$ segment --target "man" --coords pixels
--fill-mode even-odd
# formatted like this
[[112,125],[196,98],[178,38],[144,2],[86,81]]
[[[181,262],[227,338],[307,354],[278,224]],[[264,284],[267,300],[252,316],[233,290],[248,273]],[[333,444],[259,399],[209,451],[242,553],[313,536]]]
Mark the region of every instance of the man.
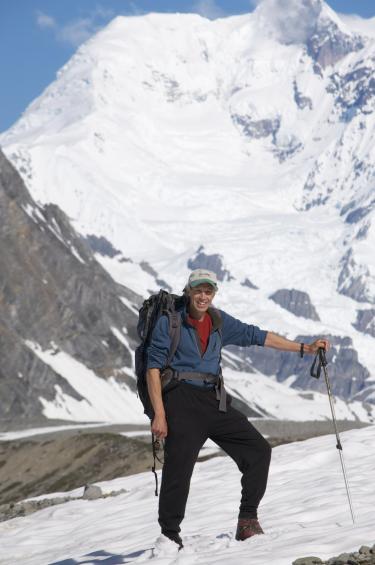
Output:
[[[185,288],[186,305],[181,311],[181,334],[178,347],[168,369],[165,368],[170,348],[169,322],[167,316],[161,316],[154,329],[148,353],[147,372],[148,391],[155,414],[151,429],[158,438],[165,439],[165,457],[159,503],[159,522],[162,533],[181,548],[180,525],[184,517],[192,472],[200,450],[207,439],[211,439],[233,458],[242,474],[242,493],[236,535],[236,540],[244,540],[263,531],[258,521],[257,510],[266,488],[272,447],[244,416],[230,405],[231,398],[226,396],[220,370],[221,348],[229,344],[241,346],[259,345],[300,354],[315,354],[320,346],[327,350],[329,346],[328,340],[319,339],[310,344],[301,344],[242,322],[211,306],[217,290],[217,279],[215,273],[200,268],[191,273]],[[164,388],[162,381],[169,382]]]

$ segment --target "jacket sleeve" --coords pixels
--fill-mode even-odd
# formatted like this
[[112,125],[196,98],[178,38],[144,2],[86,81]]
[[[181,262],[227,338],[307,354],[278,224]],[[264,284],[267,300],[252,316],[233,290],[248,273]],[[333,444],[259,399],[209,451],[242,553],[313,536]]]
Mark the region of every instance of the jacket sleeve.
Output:
[[147,350],[147,369],[154,368],[163,369],[166,365],[170,349],[171,342],[169,332],[169,322],[167,316],[161,316],[155,326],[152,335],[151,342]]
[[229,345],[248,346],[255,345],[264,346],[267,334],[267,331],[261,329],[257,326],[246,324],[222,311],[221,310],[222,323],[223,321],[222,330],[223,346]]

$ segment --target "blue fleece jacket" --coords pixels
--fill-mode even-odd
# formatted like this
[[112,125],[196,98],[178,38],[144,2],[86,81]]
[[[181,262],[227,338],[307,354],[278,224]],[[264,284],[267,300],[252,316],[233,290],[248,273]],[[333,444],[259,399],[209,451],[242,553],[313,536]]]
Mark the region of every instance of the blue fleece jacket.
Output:
[[[170,364],[173,369],[179,372],[195,372],[208,373],[218,375],[220,368],[220,353],[221,347],[228,345],[248,346],[255,345],[263,346],[266,338],[267,332],[254,325],[248,325],[220,310],[218,315],[216,309],[210,309],[209,313],[213,321],[213,325],[206,352],[202,356],[200,351],[198,334],[194,327],[188,324],[186,310],[181,310],[181,336],[178,348]],[[154,329],[148,352],[147,368],[165,368],[170,348],[169,323],[166,315],[160,317]],[[222,339],[219,332],[220,326]]]

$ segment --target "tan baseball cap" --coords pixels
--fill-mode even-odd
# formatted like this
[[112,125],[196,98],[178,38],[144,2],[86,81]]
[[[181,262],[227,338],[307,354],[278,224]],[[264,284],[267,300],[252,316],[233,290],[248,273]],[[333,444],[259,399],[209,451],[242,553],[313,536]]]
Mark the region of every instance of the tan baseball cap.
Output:
[[205,269],[197,269],[192,271],[189,277],[188,281],[187,286],[193,288],[201,284],[207,283],[214,287],[215,291],[218,289],[217,282],[217,278],[216,273]]

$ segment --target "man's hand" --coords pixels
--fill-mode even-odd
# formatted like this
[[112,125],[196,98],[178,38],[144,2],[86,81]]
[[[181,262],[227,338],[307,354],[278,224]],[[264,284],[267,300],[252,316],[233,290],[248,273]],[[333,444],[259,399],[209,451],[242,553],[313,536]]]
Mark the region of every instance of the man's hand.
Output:
[[326,352],[328,351],[330,347],[330,343],[327,339],[321,338],[306,346],[305,347],[305,352],[309,354],[316,354],[319,348],[323,348]]
[[155,415],[155,416],[152,422],[151,429],[152,433],[159,439],[163,439],[167,436],[168,430],[168,428],[166,418],[164,414],[159,414],[161,415]]

